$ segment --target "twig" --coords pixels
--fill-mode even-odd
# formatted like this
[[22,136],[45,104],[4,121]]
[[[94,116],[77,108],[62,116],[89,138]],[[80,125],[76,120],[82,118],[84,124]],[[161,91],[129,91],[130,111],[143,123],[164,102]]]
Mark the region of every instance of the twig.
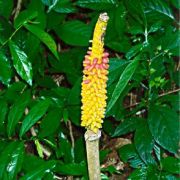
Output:
[[180,92],[180,88],[178,89],[177,89],[170,91],[166,93],[160,94],[159,97],[160,97],[174,93],[178,92],[179,90]]
[[14,12],[15,16],[14,14],[14,18],[15,20],[18,15],[21,9],[22,1],[23,0],[18,0],[17,5],[17,7],[16,7]]
[[70,135],[72,146],[73,150],[74,148],[75,143],[72,129],[72,125],[70,120],[68,120],[68,124]]
[[11,35],[8,39],[4,41],[0,47],[0,49],[9,42],[12,38],[17,32],[20,28],[21,30],[21,28],[23,25],[22,23]]
[[[175,93],[180,91],[180,87],[179,89],[177,89],[164,93],[161,94],[157,97],[162,97],[167,95]],[[131,108],[140,104],[140,102],[137,102],[133,104],[125,107],[125,109],[127,109]]]

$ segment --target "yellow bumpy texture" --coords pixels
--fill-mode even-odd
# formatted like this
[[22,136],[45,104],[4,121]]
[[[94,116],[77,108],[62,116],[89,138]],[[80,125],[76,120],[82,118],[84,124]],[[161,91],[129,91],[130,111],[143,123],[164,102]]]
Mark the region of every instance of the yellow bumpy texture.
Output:
[[98,129],[102,127],[102,125],[103,119],[105,115],[106,101],[107,97],[106,95],[107,91],[106,89],[107,83],[108,77],[107,79],[109,65],[108,64],[109,60],[108,58],[109,54],[106,52],[104,52],[104,37],[107,25],[108,17],[106,13],[102,13],[104,14],[100,14],[99,18],[96,24],[94,31],[92,43],[92,47],[90,47],[84,60],[83,63],[84,68],[83,73],[82,89],[81,93],[82,99],[82,107],[81,126],[85,126],[86,128],[91,130],[96,133],[97,133]]

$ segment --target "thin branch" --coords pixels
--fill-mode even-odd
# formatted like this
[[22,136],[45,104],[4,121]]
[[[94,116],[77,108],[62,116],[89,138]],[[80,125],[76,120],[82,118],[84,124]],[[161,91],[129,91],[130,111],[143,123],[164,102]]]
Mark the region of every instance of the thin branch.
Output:
[[164,93],[160,94],[159,97],[160,97],[171,94],[175,93],[180,91],[180,87],[179,89],[177,89]]
[[70,135],[72,146],[73,150],[74,149],[75,143],[73,134],[72,125],[70,120],[68,120],[68,124]]
[[15,16],[14,14],[14,18],[15,20],[18,15],[21,9],[22,1],[23,0],[18,0],[16,8],[14,12]]
[[11,35],[6,41],[4,41],[0,47],[0,49],[8,43],[13,37],[17,32],[20,28],[21,30],[21,27],[25,24],[21,24]]
[[[179,89],[174,89],[176,90],[169,91],[165,93],[160,94],[158,97],[162,97],[167,95],[175,93],[180,91],[180,87]],[[140,104],[142,102],[137,102],[133,104],[125,107],[125,109],[128,109],[136,106]]]

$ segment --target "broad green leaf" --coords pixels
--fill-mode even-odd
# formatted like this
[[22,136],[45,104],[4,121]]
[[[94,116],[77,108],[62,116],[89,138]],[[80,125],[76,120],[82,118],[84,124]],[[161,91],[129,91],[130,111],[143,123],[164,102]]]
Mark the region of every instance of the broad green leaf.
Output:
[[0,72],[0,80],[3,84],[8,85],[9,85],[12,75],[12,71],[11,69],[10,62],[3,52],[1,50],[0,52],[0,69],[1,67]]
[[179,174],[180,166],[180,160],[176,158],[172,157],[168,157],[161,160],[162,169],[171,173],[175,174]]
[[63,158],[65,163],[72,163],[74,160],[74,154],[71,144],[68,139],[67,139],[63,133],[60,133],[59,142],[60,148],[58,148],[57,153],[58,158],[61,157]]
[[83,22],[76,20],[72,21],[70,21],[66,22],[60,26],[58,26],[55,30],[59,37],[66,43],[70,45],[84,46],[88,46],[92,31],[92,27],[83,23]]
[[15,141],[13,142],[9,142],[7,146],[2,150],[4,151],[0,153],[0,161],[1,159],[0,166],[0,179],[6,179],[2,176],[5,176],[7,180],[8,179],[16,179],[15,177],[19,170],[20,170],[22,162],[22,160],[24,152],[24,147],[23,143],[17,142],[19,141]]
[[175,153],[177,153],[178,147],[179,135],[179,131],[178,129],[179,125],[178,116],[176,112],[168,107],[157,105],[155,105],[150,107],[149,115],[148,120],[149,127],[152,134],[156,142],[164,148],[170,152]]
[[124,69],[128,64],[129,62],[125,60],[116,58],[110,58],[109,65],[110,65],[109,67],[108,82],[108,86],[109,86],[116,80],[117,80]]
[[[106,42],[105,43],[107,46],[108,47],[111,49],[120,53],[123,53],[121,52],[126,53],[128,51],[131,46],[129,41],[130,40],[126,38],[124,39],[117,39],[117,38],[114,40],[109,40]],[[113,33],[115,32],[110,32]],[[106,37],[108,37],[107,35]]]
[[3,179],[3,173],[4,173],[8,163],[10,159],[11,154],[15,147],[17,142],[11,142],[13,143],[8,143],[8,145],[4,148],[3,149],[3,150],[0,154],[0,161],[1,159],[0,166],[0,179]]
[[37,11],[32,11],[27,10],[20,12],[20,13],[17,18],[16,18],[14,22],[14,26],[16,29],[20,27],[22,25],[28,23],[28,21],[29,21],[35,18],[35,16],[36,18],[38,14]]
[[78,79],[82,76],[81,71],[82,73],[82,61],[84,57],[85,52],[86,53],[85,49],[78,47],[79,48],[75,47],[77,48],[70,48],[69,50],[62,52],[61,51],[60,58],[61,59],[60,61],[56,60],[57,61],[53,60],[50,59],[49,61],[53,68],[53,71],[57,72],[61,72],[65,73],[68,81],[71,85],[75,85],[74,84],[77,80]]
[[125,69],[121,75],[116,86],[114,90],[111,98],[108,104],[107,108],[107,112],[111,109],[123,91],[131,78],[133,75],[138,65],[138,60],[137,58],[133,60]]
[[8,1],[0,0],[0,16],[3,16],[7,18],[8,19],[12,12],[14,3],[13,2],[12,0],[6,0]]
[[27,85],[21,81],[17,82],[15,82],[9,86],[7,90],[6,91],[4,98],[10,103],[13,104],[22,92],[26,89]]
[[142,180],[146,180],[147,178],[147,169],[145,168],[140,168],[136,169],[132,172],[128,178],[128,180],[137,180],[141,179]]
[[159,44],[166,53],[169,52],[173,54],[174,56],[178,56],[179,55],[179,51],[180,41],[179,31],[175,31],[172,27],[168,27],[170,28],[166,30],[166,32],[162,38],[160,39]]
[[57,0],[53,1],[52,3],[48,0],[41,0],[43,3],[44,4],[48,6],[49,6],[48,11],[48,13],[53,10],[56,12],[61,13],[72,13],[76,12],[76,8],[72,6],[72,4],[70,0],[59,0],[61,1]]
[[46,100],[41,100],[31,108],[28,114],[23,121],[22,124],[20,131],[20,136],[21,138],[24,134],[25,133],[41,118],[46,112],[49,106],[50,102],[49,100],[45,99]]
[[80,126],[81,111],[81,109],[80,105],[69,105],[68,108],[68,112],[70,120],[75,124],[75,125]]
[[130,132],[132,132],[137,128],[139,128],[138,125],[141,120],[142,122],[142,119],[141,118],[137,118],[131,117],[133,118],[129,118],[124,120],[120,123],[121,124],[117,126],[113,135],[111,136],[114,137],[120,136],[126,134]]
[[144,7],[148,10],[150,10],[155,11],[168,17],[172,19],[174,19],[174,17],[172,11],[168,5],[166,1],[160,0],[144,0],[143,2],[142,0]]
[[153,147],[154,145],[154,141],[149,129],[148,126],[147,122],[144,119],[140,122],[139,123],[135,133],[134,142],[136,148],[139,154],[139,155],[146,164],[149,164],[154,163],[154,159],[153,159],[151,154],[152,154]]
[[145,165],[143,161],[141,159],[136,151],[136,150],[133,144],[130,144],[126,145],[120,148],[118,151],[120,158],[121,159],[125,162],[129,162],[132,167],[135,168],[140,168],[141,166],[141,168],[145,167]]
[[86,158],[86,154],[85,143],[83,137],[79,137],[81,138],[78,138],[75,142],[74,150],[75,160],[76,163],[80,163],[82,161]]
[[69,94],[68,101],[68,105],[80,105],[81,99],[79,98],[81,98],[80,94],[81,90],[81,84],[82,78],[79,78],[75,83]]
[[64,175],[70,175],[77,176],[81,176],[86,174],[86,166],[84,162],[82,162],[78,164],[74,163],[61,164],[57,164],[56,171],[61,174]]
[[8,106],[6,102],[6,101],[0,99],[0,127],[3,127],[6,116],[6,114],[8,110]]
[[178,10],[180,7],[180,5],[179,0],[171,0],[171,2]]
[[159,171],[157,166],[153,164],[154,165],[149,165],[145,167],[141,168],[139,168],[133,171],[128,178],[128,180],[138,180],[140,179],[145,180],[150,179],[152,180],[161,179],[161,174],[164,174],[160,171]]
[[38,13],[36,18],[34,20],[32,23],[33,25],[33,22],[37,25],[35,26],[41,27],[39,28],[45,29],[46,25],[46,18],[45,7],[40,0],[39,1],[35,0],[31,0],[27,5],[25,9],[27,9],[29,11],[36,11]]
[[70,119],[75,125],[79,125],[80,123],[80,112],[81,98],[80,94],[81,90],[81,80],[83,79],[79,78],[74,85],[69,94],[69,96],[67,101],[68,105],[68,114]]
[[54,55],[58,60],[59,58],[57,51],[57,47],[55,42],[50,35],[38,27],[39,26],[26,24],[24,25],[26,28],[27,29],[41,40],[49,49]]
[[140,25],[144,27],[146,27],[146,18],[144,9],[142,5],[142,1],[140,0],[128,0],[124,1],[124,3],[127,9],[129,15],[130,14],[139,24]]
[[9,45],[13,61],[13,64],[17,72],[21,77],[23,79],[30,85],[32,85],[32,67],[31,63],[28,58],[26,54],[11,40],[10,42],[9,40]]
[[58,108],[54,109],[53,110],[48,112],[48,113],[42,121],[40,127],[40,131],[39,136],[42,137],[46,137],[54,133],[59,127],[62,116],[62,109]]
[[47,172],[51,172],[52,170],[53,169],[54,169],[56,165],[56,161],[49,161],[41,165],[35,169],[34,169],[26,174],[26,175],[19,179],[22,180],[35,180],[35,179],[37,180],[42,179]]
[[126,11],[126,9],[123,3],[124,2],[120,2],[117,8],[116,9],[115,14],[114,25],[115,23],[115,28],[119,36],[119,37],[123,36],[124,33],[126,28],[126,14],[127,16]]
[[126,58],[129,59],[130,59],[135,56],[138,52],[142,51],[143,45],[141,44],[137,44],[139,45],[132,46],[132,47],[126,54]]
[[24,155],[24,145],[21,141],[21,143],[18,143],[16,147],[13,150],[11,154],[11,156],[10,160],[7,165],[7,167],[5,173],[7,175],[3,175],[8,178],[6,179],[16,179],[16,176],[17,174],[21,169],[22,164]]
[[16,125],[21,118],[29,101],[30,101],[30,93],[31,92],[27,91],[23,93],[15,102],[11,108],[9,112],[8,117],[7,131],[9,138],[12,134],[13,135],[15,128]]
[[95,10],[104,10],[112,8],[116,6],[117,5],[117,1],[115,0],[79,0],[75,3],[79,6],[85,8],[87,8]]
[[[0,43],[1,45],[6,42],[13,32],[13,29],[11,23],[6,20],[6,19],[1,16],[0,21]],[[3,0],[0,1],[1,2]]]

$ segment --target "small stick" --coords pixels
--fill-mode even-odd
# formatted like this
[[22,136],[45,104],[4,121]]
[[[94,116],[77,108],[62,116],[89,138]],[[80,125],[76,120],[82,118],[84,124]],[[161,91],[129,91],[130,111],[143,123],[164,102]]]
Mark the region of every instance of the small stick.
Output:
[[92,180],[101,180],[100,166],[99,153],[99,140],[101,136],[101,132],[99,129],[98,133],[94,133],[93,131],[89,130],[87,130],[85,134],[86,147],[87,153],[88,168],[89,174],[89,179]]

